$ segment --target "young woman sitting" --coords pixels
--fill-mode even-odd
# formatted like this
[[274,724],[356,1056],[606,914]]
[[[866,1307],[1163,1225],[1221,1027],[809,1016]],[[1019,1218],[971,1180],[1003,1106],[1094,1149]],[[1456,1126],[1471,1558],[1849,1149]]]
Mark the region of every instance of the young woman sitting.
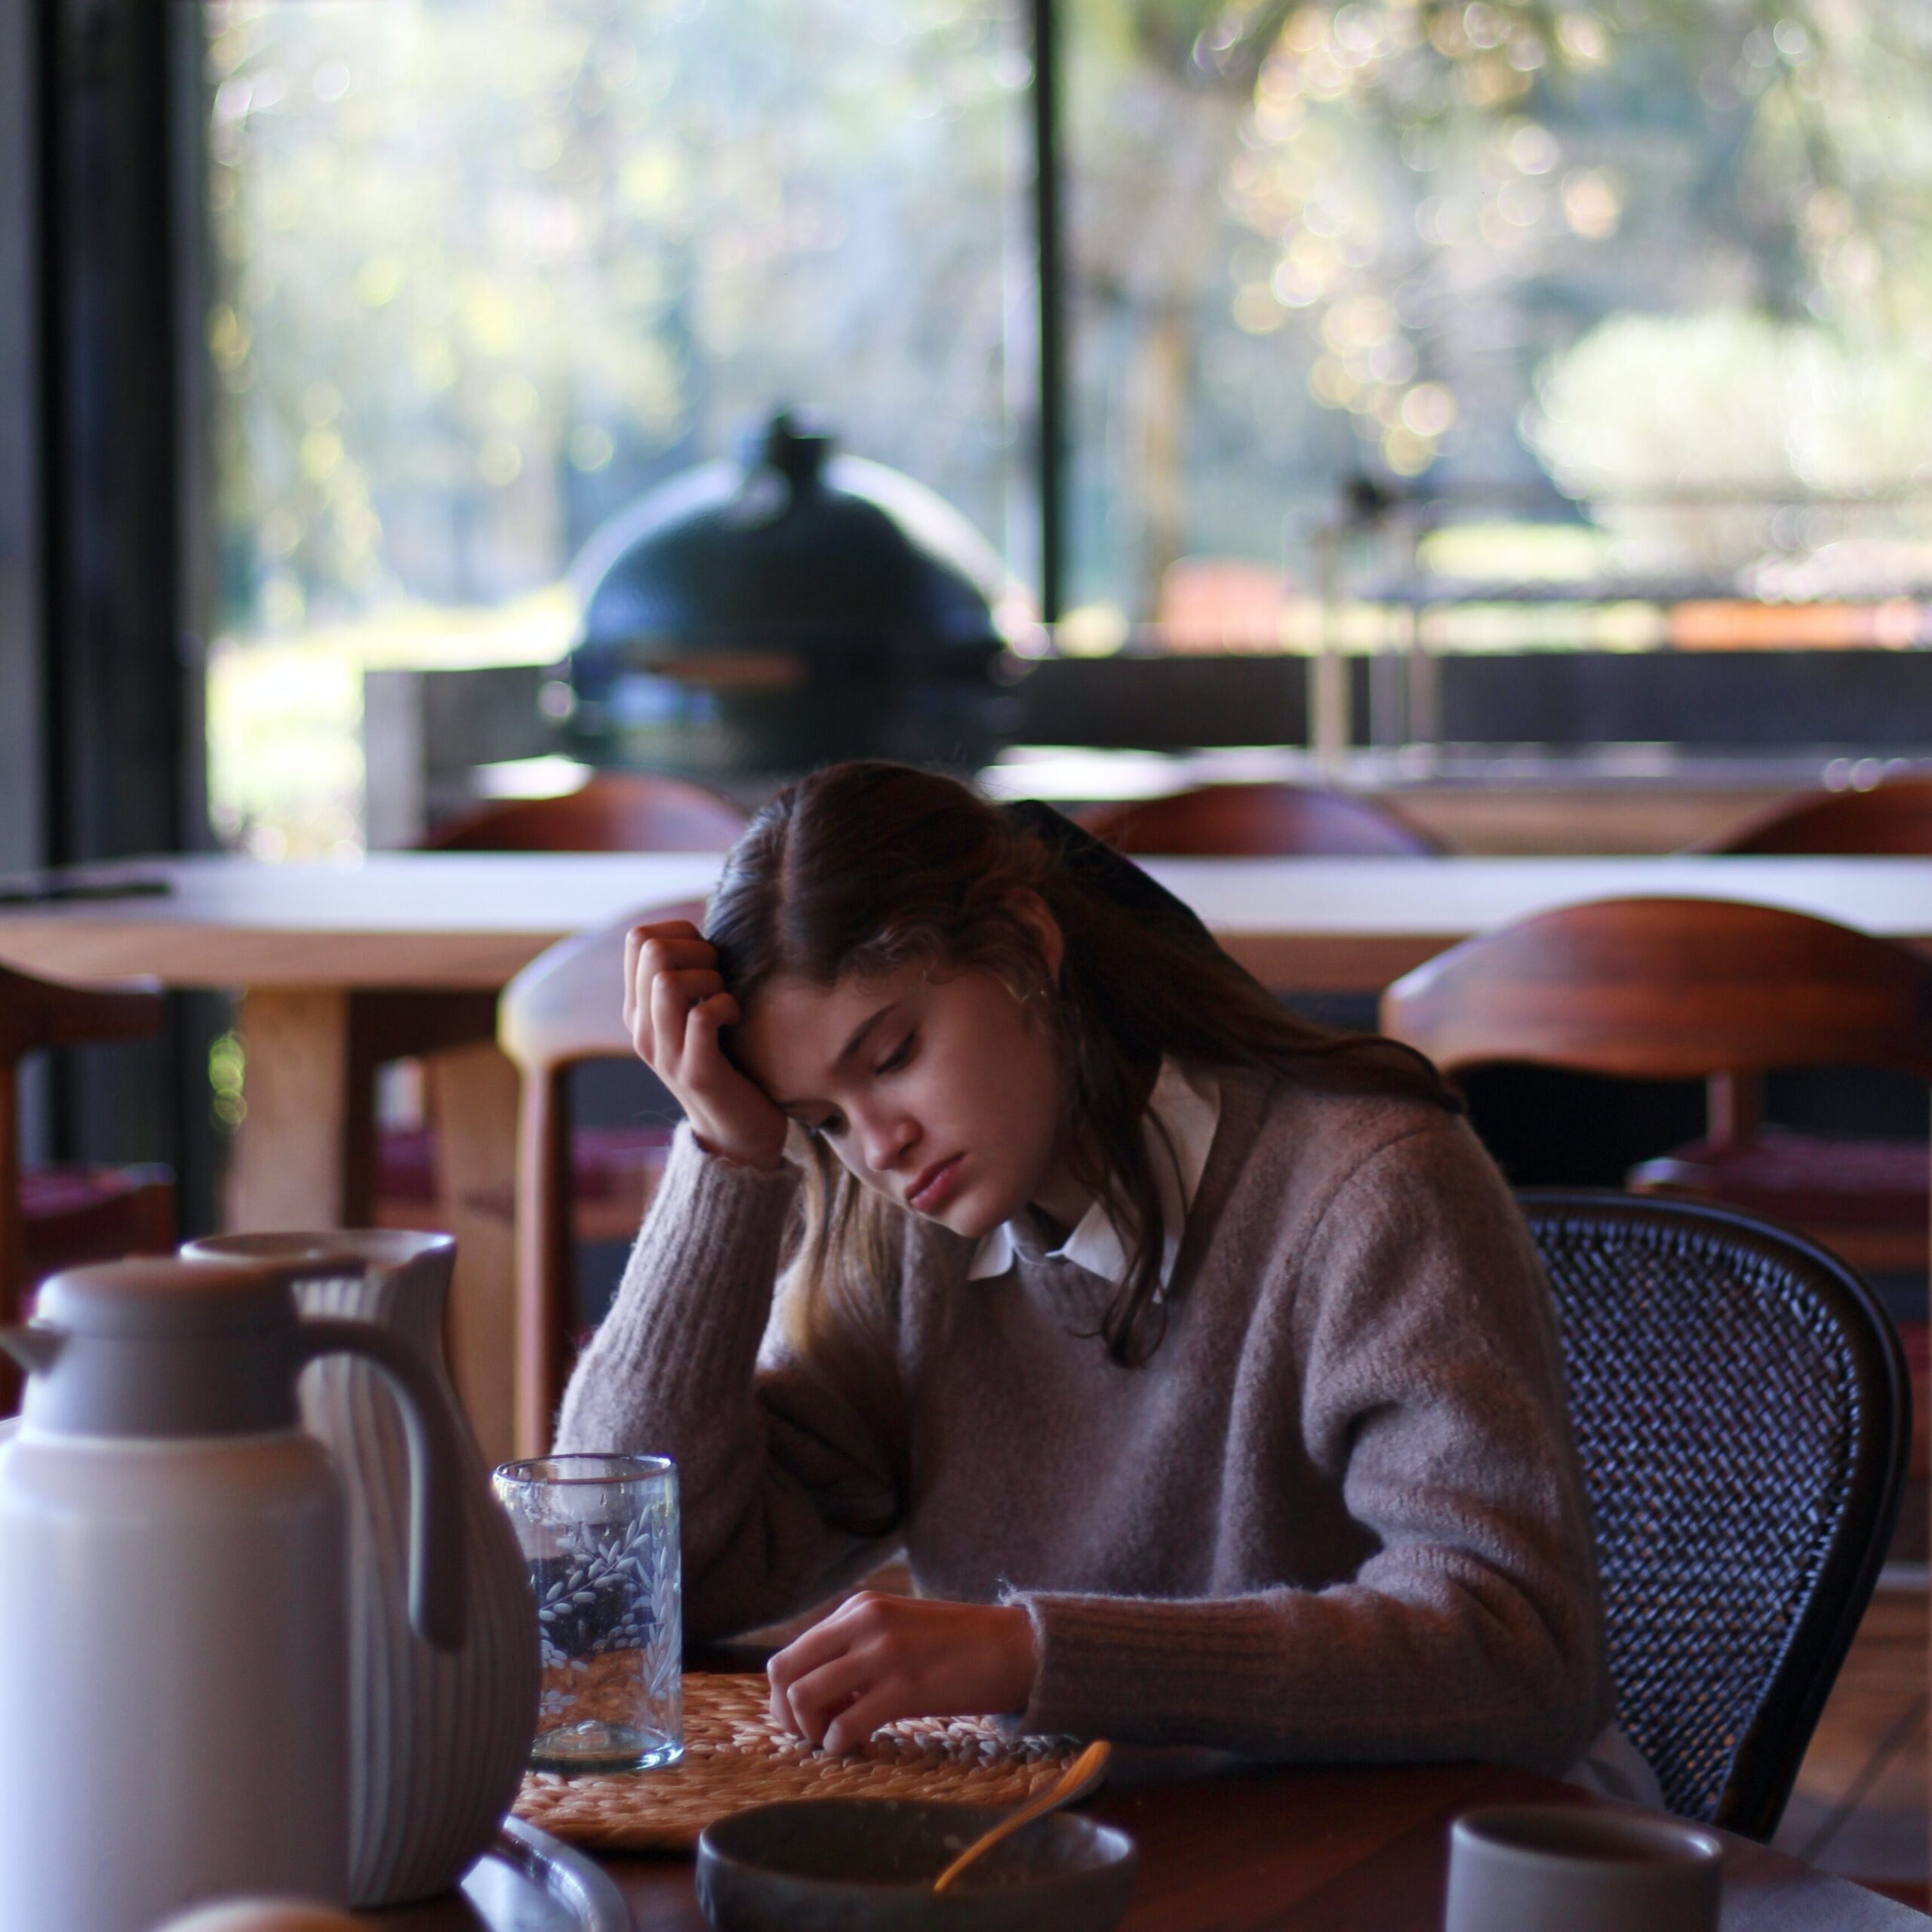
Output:
[[716,1636],[758,1627],[826,1598],[903,1547],[918,1595],[856,1595],[771,1663],[774,1715],[835,1752],[908,1715],[1003,1712],[1029,1729],[1214,1746],[1278,1760],[1479,1758],[1563,1773],[1612,1717],[1594,1561],[1546,1287],[1518,1210],[1432,1066],[1389,1040],[1317,1030],[1281,1008],[1149,878],[1041,805],[996,808],[946,777],[868,762],[804,779],[760,812],[730,857],[705,923],[641,926],[630,936],[625,999],[635,1044],[688,1115],[610,1314],[577,1366],[562,1408],[559,1448],[669,1454],[681,1470],[689,1630]]

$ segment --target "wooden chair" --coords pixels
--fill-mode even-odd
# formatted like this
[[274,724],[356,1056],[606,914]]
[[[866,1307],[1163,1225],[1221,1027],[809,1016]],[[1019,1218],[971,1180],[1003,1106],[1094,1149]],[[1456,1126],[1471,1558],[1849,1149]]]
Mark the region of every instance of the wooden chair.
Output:
[[1448,1072],[1487,1063],[1518,1063],[1654,1081],[1699,1078],[1708,1082],[1708,1130],[1702,1140],[1632,1169],[1626,1183],[1635,1191],[1727,1204],[1801,1229],[1860,1267],[1924,1266],[1932,1216],[1932,1175],[1925,1144],[1840,1141],[1765,1126],[1757,1105],[1764,1072],[1780,1067],[1863,1066],[1896,1068],[1932,1080],[1932,964],[1894,943],[1792,912],[1743,903],[1678,898],[1604,900],[1556,910],[1466,941],[1403,977],[1383,995],[1382,1026],[1427,1054]]
[[[1808,792],[1778,801],[1743,825],[1696,848],[1724,854],[1866,857],[1932,856],[1932,775],[1893,778],[1867,790]],[[1922,1175],[1912,1149],[1876,1140],[1833,1143],[1839,1219],[1856,1220],[1859,1232],[1845,1251],[1877,1272],[1925,1275],[1927,1204]],[[1932,1335],[1923,1318],[1900,1324],[1912,1370],[1915,1404],[1912,1474],[1921,1480],[1932,1465],[1927,1447],[1927,1416]],[[1762,1112],[1761,1090],[1746,1092],[1745,1104]]]
[[1866,791],[1814,792],[1779,801],[1740,827],[1693,849],[1725,854],[1867,856],[1932,856],[1932,777],[1912,776],[1890,780]]
[[[424,849],[459,851],[724,851],[734,844],[747,821],[739,808],[696,785],[654,774],[596,773],[577,792],[561,796],[488,804],[438,829],[424,841]],[[574,1238],[588,1241],[620,1238],[636,1226],[632,1204],[637,1182],[654,1164],[651,1139],[627,1129],[585,1129],[575,1137],[576,1183],[570,1194],[578,1219]],[[378,1225],[400,1228],[445,1227],[452,1217],[439,1180],[433,1118],[419,1125],[387,1125],[377,1136],[374,1219]],[[485,1024],[474,1035],[485,1040],[491,1028]]]
[[1344,792],[1280,783],[1211,785],[1156,799],[1091,808],[1078,816],[1084,828],[1128,854],[1137,856],[1438,857],[1445,849],[1440,842],[1386,807]]
[[[701,903],[641,910],[623,921],[558,943],[522,970],[506,988],[499,1007],[499,1042],[521,1074],[516,1200],[515,1452],[524,1457],[545,1454],[574,1352],[575,1281],[571,1201],[575,1176],[568,1092],[570,1069],[594,1059],[632,1059],[635,1047],[622,1022],[623,968],[626,934],[642,920],[702,919]],[[669,1147],[669,1131],[655,1137],[656,1158],[635,1163],[637,1190],[630,1201],[629,1226],[635,1230]]]
[[599,771],[576,792],[559,796],[488,803],[438,827],[423,841],[423,849],[450,851],[725,851],[735,843],[746,823],[745,813],[725,799],[694,784],[657,774]]
[[[1932,856],[1932,777],[1912,776],[1891,780],[1867,790],[1806,792],[1777,803],[1739,829],[1700,846],[1700,850],[1731,855],[1876,857]],[[1877,1272],[1925,1272],[1927,1260],[1927,1185],[1911,1149],[1895,1143],[1848,1137],[1828,1142],[1844,1253],[1856,1263]],[[1751,1118],[1763,1112],[1761,1081],[1739,1081],[1737,1105]],[[1797,1170],[1790,1178],[1801,1195],[1806,1191],[1809,1174]],[[1801,1146],[1789,1150],[1801,1161],[1806,1152]]]
[[[60,1269],[133,1254],[171,1252],[176,1234],[173,1177],[161,1166],[23,1168],[18,1117],[18,1069],[29,1052],[80,1044],[151,1036],[161,1031],[166,1011],[161,992],[149,982],[95,989],[45,981],[0,966],[0,1327],[17,1322],[32,1287]],[[17,1404],[20,1380],[11,1364],[0,1363],[0,1414],[11,1414]]]

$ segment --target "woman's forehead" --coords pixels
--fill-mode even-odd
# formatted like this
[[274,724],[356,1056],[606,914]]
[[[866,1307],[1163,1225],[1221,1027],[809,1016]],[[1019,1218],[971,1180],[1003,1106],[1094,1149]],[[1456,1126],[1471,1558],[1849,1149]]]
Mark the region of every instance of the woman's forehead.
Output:
[[884,1004],[925,984],[929,977],[925,966],[915,961],[879,971],[845,973],[829,983],[792,975],[777,975],[758,991],[752,1004],[753,1014],[776,1008],[801,1019],[807,1014],[844,1013]]
[[829,986],[789,977],[776,977],[760,990],[739,1031],[739,1049],[768,1084],[779,1092],[788,1091],[804,1077],[822,1077],[832,1071],[857,1031],[886,1010],[922,995],[929,983],[924,968],[909,962],[884,972],[843,976]]

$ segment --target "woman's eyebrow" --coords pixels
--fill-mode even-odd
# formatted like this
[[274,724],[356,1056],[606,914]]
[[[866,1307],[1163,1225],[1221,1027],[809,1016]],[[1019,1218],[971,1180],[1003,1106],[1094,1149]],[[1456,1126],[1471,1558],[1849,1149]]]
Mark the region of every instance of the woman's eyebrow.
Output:
[[843,1065],[856,1054],[875,1028],[890,1014],[896,1011],[900,1002],[894,1000],[877,1009],[855,1029],[833,1063],[835,1068]]
[[[835,1070],[851,1060],[859,1051],[875,1027],[898,1008],[901,1002],[895,999],[878,1008],[858,1024],[833,1061],[832,1066]],[[774,1103],[782,1112],[813,1104],[811,1101],[775,1100]]]

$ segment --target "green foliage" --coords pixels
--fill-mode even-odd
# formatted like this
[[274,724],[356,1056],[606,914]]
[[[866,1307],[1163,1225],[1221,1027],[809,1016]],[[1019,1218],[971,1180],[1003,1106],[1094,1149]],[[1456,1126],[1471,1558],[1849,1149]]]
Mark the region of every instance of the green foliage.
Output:
[[1928,51],[1907,0],[1670,0],[1593,8],[1534,0],[1352,0],[1297,7],[1278,27],[1270,9],[1226,14],[1195,48],[1195,63],[1253,69],[1253,99],[1232,185],[1241,219],[1280,245],[1267,282],[1236,293],[1237,319],[1264,331],[1302,312],[1327,351],[1309,375],[1315,399],[1378,424],[1381,456],[1398,473],[1428,469],[1461,421],[1515,416],[1470,338],[1472,309],[1571,310],[1539,346],[1553,353],[1615,306],[1703,308],[1715,296],[1860,332],[1907,324],[1931,238],[1914,154],[1927,151]]
[[[1023,16],[1017,0],[397,0],[322,6],[221,0],[209,5],[211,196],[219,265],[208,340],[218,380],[223,614],[235,634],[302,633],[398,605],[491,606],[553,582],[589,529],[645,485],[709,454],[778,401],[821,406],[858,451],[909,470],[958,504],[1026,572],[1027,371],[1024,190]],[[1754,316],[1832,340],[1850,362],[1894,369],[1926,358],[1932,291],[1932,14],[1906,0],[1063,0],[1074,366],[1075,574],[1082,595],[1149,615],[1168,565],[1188,550],[1281,561],[1283,529],[1318,521],[1358,471],[1491,495],[1552,496],[1543,459],[1585,435],[1583,384],[1562,373],[1616,317],[1648,316],[1652,366],[1697,354],[1709,316]],[[1897,435],[1826,466],[1840,491],[1916,485]],[[1682,427],[1668,383],[1638,380],[1610,405],[1654,442]],[[1657,464],[1590,471],[1591,500],[1663,487]],[[1692,439],[1726,433],[1715,402]],[[1817,487],[1788,463],[1780,488]]]
[[828,406],[856,448],[918,470],[996,525],[1004,483],[1002,252],[1011,100],[1023,77],[1001,5],[906,0],[888,11],[847,0],[397,0],[319,6],[233,0],[209,7],[211,195],[219,268],[208,337],[222,395],[218,461],[226,620],[244,632],[298,629],[415,596],[447,603],[491,603],[553,580],[592,525],[655,477],[722,449],[763,411],[794,398]]

